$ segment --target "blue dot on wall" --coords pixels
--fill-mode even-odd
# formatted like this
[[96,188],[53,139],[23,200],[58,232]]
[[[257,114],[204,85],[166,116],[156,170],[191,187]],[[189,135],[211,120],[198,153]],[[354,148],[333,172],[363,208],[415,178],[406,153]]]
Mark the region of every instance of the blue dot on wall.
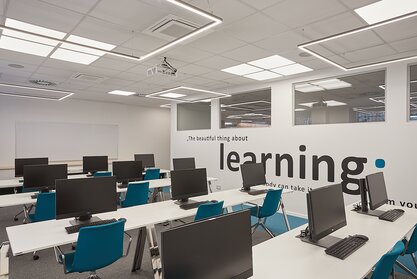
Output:
[[384,168],[385,166],[385,160],[383,159],[379,159],[375,160],[375,166],[378,168]]

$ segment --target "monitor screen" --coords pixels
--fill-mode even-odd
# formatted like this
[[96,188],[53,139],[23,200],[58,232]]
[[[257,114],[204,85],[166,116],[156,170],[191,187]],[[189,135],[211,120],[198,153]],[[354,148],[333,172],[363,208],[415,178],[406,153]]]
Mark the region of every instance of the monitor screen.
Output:
[[243,183],[243,188],[249,188],[252,186],[261,185],[265,185],[266,183],[265,171],[264,164],[262,163],[247,163],[240,166]]
[[370,208],[371,210],[375,210],[379,207],[386,203],[388,201],[388,197],[385,183],[384,176],[382,172],[379,172],[374,174],[368,175],[366,176],[366,180],[369,196],[370,204]]
[[28,165],[24,166],[24,189],[48,190],[55,189],[55,181],[58,179],[66,179],[68,175],[68,168],[67,164],[58,164],[54,165]]
[[318,188],[311,191],[307,194],[307,203],[309,224],[310,236],[313,241],[317,241],[331,233],[343,227],[347,224],[346,220],[345,207],[342,188],[341,184],[327,186]]
[[133,181],[143,180],[143,171],[142,162],[140,161],[114,161],[113,164],[112,171],[113,169],[113,174],[116,178],[118,182],[122,182]]
[[172,200],[185,200],[191,197],[199,196],[208,194],[207,179],[206,169],[189,169],[183,170],[171,171],[171,184]]
[[23,175],[23,169],[25,165],[47,165],[48,163],[48,158],[46,157],[42,157],[44,158],[16,158],[15,161],[15,177],[22,177]]
[[96,177],[94,178],[67,179],[57,180],[56,185],[56,219],[85,216],[86,215],[112,211],[117,211],[117,200],[116,181],[115,177]]
[[198,222],[192,223],[161,232],[161,250],[162,270],[163,278],[168,279],[176,278],[187,279],[192,279],[196,278],[203,279],[231,279],[229,278],[240,279],[248,278],[253,275],[252,246],[250,215],[250,211],[246,210]]
[[142,161],[142,167],[147,168],[151,168],[155,167],[154,154],[135,154],[134,157],[135,161]]
[[174,158],[173,161],[173,169],[175,170],[194,169],[196,168],[195,163],[195,158]]
[[108,156],[83,156],[83,172],[85,173],[89,172],[104,171],[108,171]]

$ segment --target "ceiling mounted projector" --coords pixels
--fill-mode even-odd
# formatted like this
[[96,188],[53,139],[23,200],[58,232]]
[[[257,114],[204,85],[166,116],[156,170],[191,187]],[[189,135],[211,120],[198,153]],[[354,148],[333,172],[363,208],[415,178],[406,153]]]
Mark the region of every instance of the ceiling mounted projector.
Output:
[[178,70],[174,67],[168,62],[166,57],[164,57],[161,63],[148,69],[147,70],[147,75],[148,77],[156,75],[164,75],[176,77],[177,71]]

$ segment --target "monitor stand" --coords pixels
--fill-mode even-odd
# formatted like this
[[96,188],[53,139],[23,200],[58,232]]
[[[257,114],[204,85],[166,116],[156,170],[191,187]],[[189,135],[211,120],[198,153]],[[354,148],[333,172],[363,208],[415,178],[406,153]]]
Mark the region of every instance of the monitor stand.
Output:
[[81,216],[77,218],[74,218],[76,219],[70,221],[70,224],[74,226],[75,225],[86,224],[88,223],[100,221],[101,219],[97,217],[92,217],[92,215],[90,214],[88,215]]
[[268,192],[268,189],[257,190],[253,190],[249,187],[247,188],[243,187],[239,190],[242,192],[246,193],[250,195],[260,195],[265,193]]
[[174,202],[176,204],[182,206],[180,205],[191,204],[196,203],[196,201],[192,201],[191,199],[191,201],[187,198],[183,199],[181,199]]
[[320,247],[327,248],[328,248],[335,244],[341,240],[343,239],[336,237],[329,235],[325,237],[324,237],[317,241],[313,241],[309,236],[303,237],[299,235],[296,237],[299,238],[304,242],[315,245]]
[[356,211],[360,214],[372,216],[378,217],[382,215],[382,214],[386,212],[382,210],[367,210],[365,211],[361,210]]

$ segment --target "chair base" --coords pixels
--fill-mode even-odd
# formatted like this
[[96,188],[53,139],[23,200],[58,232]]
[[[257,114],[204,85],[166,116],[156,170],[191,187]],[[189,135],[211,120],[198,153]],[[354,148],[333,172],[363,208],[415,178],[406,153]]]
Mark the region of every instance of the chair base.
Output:
[[266,221],[262,221],[261,219],[258,219],[258,222],[252,226],[252,235],[260,225],[265,231],[266,231],[271,238],[274,238],[275,236],[270,229],[268,229],[264,223]]

